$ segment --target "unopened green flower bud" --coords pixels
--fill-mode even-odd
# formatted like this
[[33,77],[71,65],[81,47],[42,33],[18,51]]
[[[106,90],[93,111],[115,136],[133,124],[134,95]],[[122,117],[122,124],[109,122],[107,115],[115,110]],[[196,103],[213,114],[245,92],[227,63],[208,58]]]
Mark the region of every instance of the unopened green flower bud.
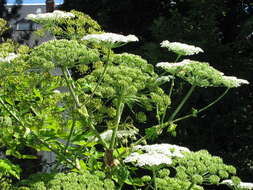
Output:
[[192,178],[192,182],[196,184],[202,184],[203,180],[203,177],[199,175],[193,175]]
[[144,182],[147,182],[151,181],[151,177],[147,175],[144,176],[140,179]]
[[215,185],[219,184],[220,178],[216,175],[211,175],[209,178],[209,182],[212,184],[217,184]]
[[226,171],[222,170],[221,170],[218,172],[220,177],[224,179],[228,178],[229,176],[229,175]]
[[233,183],[233,184],[238,185],[239,185],[241,181],[239,177],[235,176],[232,176],[231,179]]
[[161,178],[162,178],[166,177],[170,175],[170,170],[168,169],[163,169],[158,172],[158,173]]

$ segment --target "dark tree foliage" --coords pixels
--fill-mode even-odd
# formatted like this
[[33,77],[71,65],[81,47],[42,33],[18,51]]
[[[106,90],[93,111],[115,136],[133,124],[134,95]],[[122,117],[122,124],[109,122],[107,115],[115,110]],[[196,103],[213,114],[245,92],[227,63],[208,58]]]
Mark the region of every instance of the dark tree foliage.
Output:
[[66,0],[62,8],[65,10],[77,9],[76,10],[82,11],[89,15],[96,20],[103,26],[105,30],[115,32],[123,33],[127,32],[130,33],[134,33],[137,35],[143,35],[147,34],[147,28],[152,22],[152,20],[160,14],[159,8],[160,0],[137,0],[139,1],[133,0],[115,1],[109,0]]
[[14,19],[19,17],[18,12],[18,11],[21,7],[22,6],[23,0],[15,0],[15,6],[14,4],[11,10],[11,12],[9,11],[8,10],[5,6],[7,2],[6,0],[0,0],[0,17],[5,19],[6,20]]

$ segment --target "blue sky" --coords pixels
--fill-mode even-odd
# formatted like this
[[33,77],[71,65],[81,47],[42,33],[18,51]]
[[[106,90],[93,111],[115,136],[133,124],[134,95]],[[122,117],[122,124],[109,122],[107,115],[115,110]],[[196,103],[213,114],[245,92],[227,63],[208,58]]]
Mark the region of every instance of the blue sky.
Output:
[[[6,1],[8,5],[19,4],[19,3],[24,4],[35,4],[33,5],[38,4],[45,4],[45,0],[8,0]],[[58,6],[58,4],[62,4],[64,0],[55,0],[55,2]]]

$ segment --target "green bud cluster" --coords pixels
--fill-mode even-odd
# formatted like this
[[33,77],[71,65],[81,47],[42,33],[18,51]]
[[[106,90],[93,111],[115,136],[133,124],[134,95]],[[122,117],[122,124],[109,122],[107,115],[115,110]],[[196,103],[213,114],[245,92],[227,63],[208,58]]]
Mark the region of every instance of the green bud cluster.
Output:
[[[157,188],[160,190],[188,190],[192,183],[188,181],[179,179],[179,178],[164,177],[160,178],[159,175],[157,179],[156,178]],[[191,188],[191,190],[204,190],[204,188],[198,185],[194,184]]]
[[118,65],[126,65],[133,68],[138,68],[142,71],[148,73],[153,76],[157,76],[154,71],[153,65],[149,64],[148,63],[145,59],[141,58],[141,56],[136,55],[128,53],[124,53],[120,54],[114,54],[111,59],[112,59],[112,62]]
[[85,45],[80,43],[75,40],[53,40],[44,43],[41,45],[34,48],[30,55],[31,58],[28,61],[30,64],[40,68],[49,69],[51,69],[58,66],[61,67],[63,66],[71,68],[80,64],[88,64],[95,61],[99,60],[99,56],[97,50],[93,49],[88,49]]
[[83,36],[87,34],[96,33],[102,31],[102,30],[99,24],[89,16],[83,13],[78,11],[73,10],[69,12],[75,15],[75,17],[67,19],[61,18],[56,19],[52,22],[37,20],[35,21],[42,25],[42,29],[40,29],[35,33],[40,36],[45,34],[46,31],[50,31],[50,33],[58,39],[73,39],[80,40]]
[[194,152],[184,152],[185,156],[182,158],[177,159],[174,164],[177,166],[175,168],[177,173],[176,177],[182,180],[187,180],[192,182],[195,184],[203,184],[201,183],[210,184],[219,184],[220,180],[225,179],[227,179],[236,174],[236,170],[233,166],[224,164],[222,158],[215,156],[210,155],[207,150],[200,150],[202,151]]
[[51,174],[45,173],[35,174],[31,176],[27,179],[26,180],[22,180],[19,184],[17,190],[21,190],[26,187],[31,190],[92,190],[90,189],[97,190],[111,190],[115,189],[115,187],[113,181],[108,179],[105,179],[105,175],[101,175],[101,173],[99,173],[92,174],[87,171],[84,172],[80,174],[74,173],[63,174],[65,173],[49,173]]

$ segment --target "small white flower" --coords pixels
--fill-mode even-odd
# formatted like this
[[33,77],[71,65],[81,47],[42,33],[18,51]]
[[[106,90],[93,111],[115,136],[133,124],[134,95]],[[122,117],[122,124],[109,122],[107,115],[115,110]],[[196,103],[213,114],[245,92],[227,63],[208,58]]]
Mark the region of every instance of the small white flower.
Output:
[[156,64],[156,67],[168,68],[175,67],[180,67],[194,63],[195,62],[188,59],[184,59],[183,61],[175,63],[164,62],[160,62]]
[[165,47],[169,49],[168,50],[178,54],[179,55],[191,55],[198,54],[200,52],[204,52],[201,48],[193,46],[194,45],[189,45],[178,42],[170,42],[167,40],[164,41],[160,43],[161,47]]
[[10,63],[11,61],[17,57],[18,57],[18,55],[14,53],[9,53],[6,57],[2,58],[1,56],[0,58],[0,62],[6,62]]
[[[108,130],[106,131],[101,134],[100,133],[100,137],[104,140],[107,141],[111,140],[112,135],[113,131],[112,130]],[[95,142],[97,140],[96,138]]]
[[249,84],[249,82],[247,80],[243,79],[238,79],[237,77],[233,76],[223,76],[224,79],[229,81],[233,83],[235,87],[238,87],[242,85],[243,84]]
[[155,80],[158,82],[165,82],[169,81],[175,77],[172,76],[162,76],[158,78]]
[[123,45],[129,42],[134,42],[138,41],[138,38],[134,35],[130,35],[126,36],[114,33],[103,33],[101,34],[89,34],[83,37],[82,40],[85,40],[100,43],[104,44],[109,47],[112,48],[118,47]]
[[158,166],[162,164],[171,164],[172,162],[171,158],[163,154],[159,153],[146,153],[142,154],[135,152],[129,155],[129,156],[125,158],[124,162],[126,163],[131,162],[135,163],[135,165],[140,167],[145,166]]
[[58,94],[62,93],[57,89],[53,90],[54,93]]
[[57,10],[55,10],[55,11],[51,13],[47,13],[33,14],[28,14],[26,17],[27,20],[34,20],[32,21],[41,20],[52,20],[64,18],[70,18],[75,17],[75,15],[71,13]]
[[[253,183],[245,182],[240,182],[240,185],[239,183],[238,187],[251,190],[253,189]],[[235,185],[232,180],[224,180],[220,183],[223,184],[230,185],[231,186],[235,186]]]

